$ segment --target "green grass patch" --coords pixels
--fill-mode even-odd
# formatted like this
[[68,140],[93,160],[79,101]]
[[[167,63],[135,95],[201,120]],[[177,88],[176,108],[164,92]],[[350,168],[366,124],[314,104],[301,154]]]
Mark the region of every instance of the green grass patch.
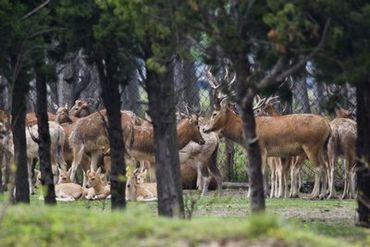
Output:
[[104,245],[115,246],[194,246],[215,242],[226,244],[241,243],[246,246],[260,244],[264,246],[353,246],[351,243],[317,235],[313,232],[296,229],[292,224],[271,215],[258,215],[241,219],[223,219],[211,217],[202,217],[191,220],[170,219],[159,217],[153,217],[146,206],[131,205],[125,212],[106,212],[76,208],[28,206],[18,206],[9,208],[0,225],[0,246],[100,246]]

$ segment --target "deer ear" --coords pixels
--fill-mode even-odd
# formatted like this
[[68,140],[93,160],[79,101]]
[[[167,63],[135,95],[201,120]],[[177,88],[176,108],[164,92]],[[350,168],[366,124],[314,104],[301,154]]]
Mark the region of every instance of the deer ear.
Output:
[[100,174],[101,172],[101,167],[99,167],[96,172],[96,173]]
[[72,170],[72,167],[70,167],[67,172],[68,175],[70,175]]
[[89,168],[86,172],[87,176],[88,175],[90,174],[90,170]]
[[60,175],[62,173],[62,169],[58,167],[57,168]]
[[76,100],[75,103],[77,106],[80,106],[84,103],[80,100]]

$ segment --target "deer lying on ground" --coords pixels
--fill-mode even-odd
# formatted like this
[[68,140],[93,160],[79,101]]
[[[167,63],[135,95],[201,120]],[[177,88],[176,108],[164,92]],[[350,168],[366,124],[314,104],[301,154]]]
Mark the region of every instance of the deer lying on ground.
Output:
[[329,158],[328,166],[329,195],[328,198],[332,198],[336,196],[335,185],[335,173],[334,175],[336,164],[338,157],[343,157],[343,162],[345,162],[344,187],[344,191],[341,199],[348,198],[354,198],[355,194],[355,167],[356,162],[355,157],[356,153],[355,149],[356,145],[357,133],[357,127],[356,122],[350,119],[346,118],[336,118],[330,122],[331,131],[331,135],[329,139],[328,146],[328,160]]
[[141,171],[135,170],[134,174],[130,174],[128,175],[128,179],[126,185],[126,199],[132,201],[156,201],[157,199],[157,184],[155,183],[145,183],[143,179],[144,176],[145,178],[145,171],[147,170]]
[[88,170],[86,175],[87,175],[88,180],[87,181],[87,185],[89,188],[87,189],[87,193],[85,197],[87,199],[91,200],[101,199],[105,199],[109,196],[111,192],[109,184],[105,184],[102,180],[101,175],[101,168],[99,167],[96,171],[92,170]]
[[[51,160],[52,168],[53,173],[56,179],[57,169],[58,165],[65,169],[66,167],[66,163],[63,156],[63,148],[65,137],[65,133],[63,129],[60,125],[55,122],[49,121],[49,128],[51,144],[50,149]],[[38,159],[38,144],[34,140],[34,138],[38,138],[38,134],[37,125],[35,125],[26,129],[27,154],[28,166],[28,179],[29,183],[30,193],[33,193],[32,170],[32,163],[33,159]],[[14,147],[12,133],[6,130],[4,131],[5,127],[1,122],[0,125],[1,133],[0,138],[4,148],[11,154],[12,158],[14,157]]]
[[[292,115],[274,116],[266,116],[256,117],[256,132],[259,142],[261,152],[262,164],[264,167],[267,162],[267,157],[280,157],[302,155],[300,154],[305,153],[316,170],[314,188],[310,196],[311,198],[324,197],[326,192],[326,175],[321,171],[324,165],[323,156],[323,147],[330,133],[329,123],[324,117],[311,114],[290,114]],[[219,130],[224,136],[244,146],[244,131],[241,117],[229,108],[226,99],[223,99],[219,107],[214,110],[208,127],[205,132],[215,131]],[[320,183],[323,179],[323,187],[320,194]]]

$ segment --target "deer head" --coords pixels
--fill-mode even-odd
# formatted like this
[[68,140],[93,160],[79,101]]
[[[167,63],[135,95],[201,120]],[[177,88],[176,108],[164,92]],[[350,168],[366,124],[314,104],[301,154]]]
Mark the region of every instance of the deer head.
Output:
[[70,177],[71,172],[71,168],[67,171],[66,171],[62,169],[58,168],[59,174],[58,180],[58,184],[63,183],[69,183],[71,182]]
[[59,107],[56,113],[56,120],[59,124],[66,123],[71,123],[72,121],[73,120],[69,117],[69,113],[67,108],[65,107]]
[[92,170],[88,170],[86,173],[87,177],[87,186],[90,187],[96,187],[98,185],[102,184],[101,177],[101,170],[100,166],[97,170],[97,171]]
[[80,100],[76,100],[74,105],[71,108],[69,112],[70,115],[76,117],[80,118],[83,117],[90,115],[89,105],[86,101]]

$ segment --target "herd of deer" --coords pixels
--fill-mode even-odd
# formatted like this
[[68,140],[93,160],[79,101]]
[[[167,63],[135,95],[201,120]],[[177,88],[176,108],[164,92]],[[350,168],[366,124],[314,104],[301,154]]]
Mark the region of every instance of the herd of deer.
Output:
[[[263,172],[269,167],[271,172],[270,186],[271,184],[270,197],[295,197],[299,196],[300,179],[300,171],[307,159],[315,170],[315,182],[310,198],[336,198],[334,175],[338,157],[342,157],[345,164],[344,187],[342,198],[353,198],[355,194],[354,176],[355,166],[356,122],[348,118],[350,114],[342,109],[337,111],[337,117],[331,121],[323,116],[311,114],[295,114],[283,115],[277,112],[273,105],[274,98],[258,98],[254,108],[256,117],[256,131],[261,152]],[[60,107],[56,114],[49,113],[49,125],[51,141],[51,158],[55,184],[55,190],[58,200],[75,200],[80,198],[93,199],[102,199],[110,196],[109,174],[111,169],[107,128],[107,115],[105,109],[91,113],[88,104],[80,99],[69,110],[65,107]],[[201,189],[202,195],[206,194],[212,177],[216,180],[218,193],[222,188],[222,177],[217,165],[217,151],[220,135],[244,146],[245,142],[243,125],[241,117],[224,97],[215,108],[211,118],[207,120],[199,115],[187,113],[185,117],[179,117],[177,130],[183,189]],[[153,171],[155,164],[153,137],[153,128],[150,121],[139,117],[131,111],[121,111],[122,133],[126,152],[125,157],[127,164],[141,164],[132,172],[128,171],[128,177],[126,185],[126,196],[128,200],[153,201],[157,196],[155,178]],[[30,192],[34,191],[32,166],[33,160],[38,158],[38,145],[33,138],[38,136],[35,113],[28,113],[26,118],[27,126],[26,131],[28,168]],[[14,147],[10,124],[10,117],[4,112],[0,113],[0,145],[2,152],[7,152],[12,159],[14,153]],[[80,166],[83,172],[82,185],[76,183],[76,172]],[[288,181],[290,171],[290,187]],[[146,181],[148,176],[150,181]]]

